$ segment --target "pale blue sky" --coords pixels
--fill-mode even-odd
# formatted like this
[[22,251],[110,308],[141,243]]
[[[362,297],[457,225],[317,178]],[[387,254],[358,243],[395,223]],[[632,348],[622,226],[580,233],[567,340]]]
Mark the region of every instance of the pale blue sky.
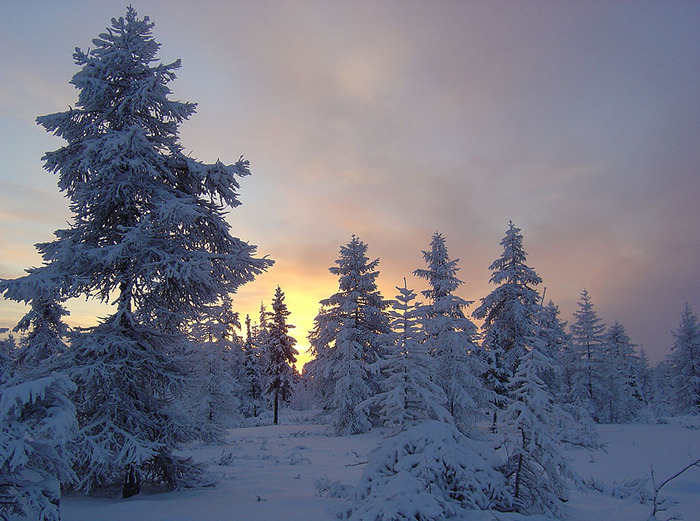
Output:
[[[180,77],[171,85],[175,98],[199,103],[198,113],[182,129],[182,144],[201,160],[234,162],[242,153],[251,161],[253,175],[242,182],[242,207],[230,213],[235,233],[278,261],[274,268],[238,295],[239,311],[255,313],[262,298],[269,302],[278,283],[286,292],[297,337],[302,345],[318,303],[337,287],[327,269],[353,233],[369,244],[369,254],[380,259],[380,286],[388,298],[405,275],[417,290],[424,284],[411,276],[435,229],[445,234],[452,256],[461,258],[462,296],[476,301],[490,291],[488,266],[501,252],[499,244],[510,218],[522,229],[531,265],[542,275],[548,293],[569,320],[583,286],[588,289],[601,318],[609,324],[617,319],[656,361],[667,353],[685,301],[700,313],[700,175],[700,2],[592,1],[566,2],[544,1],[203,1],[145,0],[132,3],[140,14],[152,17],[164,62],[182,58]],[[126,6],[114,1],[63,1],[3,0],[0,21],[0,277],[14,277],[39,260],[32,248],[71,218],[52,176],[42,170],[41,155],[61,145],[33,122],[38,115],[64,110],[76,101],[76,91],[67,83],[77,70],[72,61],[73,47],[85,48]],[[11,326],[23,311],[9,302],[0,302],[0,325]],[[77,306],[72,321],[85,325],[93,310]]]

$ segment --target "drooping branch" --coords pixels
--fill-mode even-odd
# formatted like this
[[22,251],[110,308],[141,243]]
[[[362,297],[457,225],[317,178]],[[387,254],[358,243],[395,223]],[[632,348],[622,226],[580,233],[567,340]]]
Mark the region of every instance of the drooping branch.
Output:
[[[700,459],[697,459],[676,473],[665,480],[657,486],[655,480],[654,472],[652,467],[650,472],[651,476],[653,491],[653,506],[651,515],[651,519],[657,519],[656,514],[667,509],[663,506],[664,501],[659,501],[659,494],[662,488],[671,481],[677,478],[688,470],[694,467],[700,468]],[[678,519],[676,518],[669,518],[669,521],[673,519]]]

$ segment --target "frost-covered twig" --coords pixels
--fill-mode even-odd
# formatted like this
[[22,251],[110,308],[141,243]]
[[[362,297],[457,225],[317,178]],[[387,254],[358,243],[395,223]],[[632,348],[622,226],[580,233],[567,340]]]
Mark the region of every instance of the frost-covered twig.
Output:
[[[657,486],[655,480],[653,465],[650,470],[653,490],[653,501],[652,512],[649,519],[656,520],[657,518],[657,514],[664,511],[668,508],[665,504],[665,500],[659,500],[659,493],[664,486],[681,475],[685,472],[693,467],[700,467],[700,459],[697,459],[676,473],[665,480]],[[668,521],[676,520],[681,518],[675,517],[668,518]]]

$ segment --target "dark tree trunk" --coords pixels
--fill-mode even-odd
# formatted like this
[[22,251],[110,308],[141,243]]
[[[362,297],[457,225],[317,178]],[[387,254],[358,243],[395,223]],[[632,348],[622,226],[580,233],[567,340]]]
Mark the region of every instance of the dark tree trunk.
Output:
[[122,492],[122,497],[126,499],[132,496],[139,494],[140,490],[140,477],[138,472],[133,465],[130,465],[123,485]]

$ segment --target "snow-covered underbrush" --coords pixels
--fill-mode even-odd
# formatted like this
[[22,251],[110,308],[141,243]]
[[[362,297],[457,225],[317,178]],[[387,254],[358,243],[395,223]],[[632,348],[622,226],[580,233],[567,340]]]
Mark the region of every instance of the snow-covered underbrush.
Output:
[[[434,513],[432,509],[455,508],[456,491],[433,482],[434,494],[429,497],[425,488],[434,462],[441,458],[452,461],[455,475],[478,503],[474,507],[485,508],[496,491],[479,488],[481,482],[493,482],[493,476],[482,480],[477,473],[489,471],[482,467],[484,459],[466,450],[458,454],[451,445],[461,438],[444,429],[431,438],[422,428],[411,441],[405,434],[397,436],[388,429],[375,429],[366,434],[338,437],[329,426],[307,423],[314,416],[286,410],[281,425],[230,429],[226,445],[192,445],[183,454],[205,463],[214,487],[165,493],[147,491],[128,499],[69,496],[60,502],[64,521],[135,521],[333,521],[338,513],[367,512],[372,504],[387,512],[398,505]],[[652,509],[652,468],[657,485],[700,457],[700,417],[669,418],[665,424],[597,425],[603,450],[568,449],[566,455],[589,489],[572,491],[564,510],[571,521],[639,521],[648,519]],[[666,510],[658,511],[656,518],[666,520],[674,516],[693,521],[700,511],[700,468],[691,468],[667,484],[657,495]],[[477,510],[462,514],[466,520],[541,521],[547,517]],[[413,465],[417,453],[426,456],[421,464]],[[403,473],[394,483],[391,478],[392,472]],[[370,483],[366,478],[373,474],[380,478]],[[415,439],[424,439],[423,445],[415,444]],[[469,468],[474,470],[472,476],[463,471]]]

